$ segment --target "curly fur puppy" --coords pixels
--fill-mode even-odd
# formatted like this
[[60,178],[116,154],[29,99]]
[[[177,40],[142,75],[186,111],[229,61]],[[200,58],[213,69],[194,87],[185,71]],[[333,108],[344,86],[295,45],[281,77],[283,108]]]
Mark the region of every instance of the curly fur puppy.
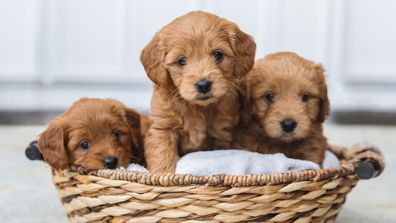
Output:
[[93,169],[107,168],[112,169],[121,166],[125,167],[132,162],[143,164],[144,162],[143,141],[142,136],[148,128],[148,119],[143,115],[115,100],[109,99],[96,99],[82,98],[71,106],[67,111],[60,115],[50,122],[48,127],[41,135],[38,141],[38,147],[45,161],[52,167],[59,170],[65,169],[71,164]]
[[149,170],[153,172],[174,172],[179,156],[193,151],[213,149],[225,149],[231,147],[233,129],[239,119],[239,96],[238,92],[239,80],[249,72],[253,65],[256,46],[252,37],[241,31],[236,24],[212,14],[198,11],[189,13],[176,19],[164,27],[157,33],[143,50],[141,54],[141,61],[150,79],[154,82],[151,109],[152,114],[150,126],[145,142],[145,155]]
[[321,65],[305,59],[294,53],[288,52],[281,52],[266,56],[256,62],[251,72],[247,75],[244,83],[246,87],[245,107],[242,111],[244,116],[240,124],[237,128],[237,132],[234,146],[263,153],[275,153],[279,152],[283,153],[288,157],[312,161],[321,165],[324,158],[324,151],[329,147],[326,139],[322,133],[322,125],[329,112],[329,103],[323,68]]

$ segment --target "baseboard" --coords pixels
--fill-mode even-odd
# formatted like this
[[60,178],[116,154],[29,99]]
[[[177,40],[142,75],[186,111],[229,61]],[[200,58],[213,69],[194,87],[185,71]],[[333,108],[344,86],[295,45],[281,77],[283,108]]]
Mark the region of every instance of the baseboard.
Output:
[[362,111],[346,111],[344,112],[338,111],[332,113],[330,119],[333,122],[340,124],[357,124],[380,125],[396,125],[396,113],[392,112],[384,112]]

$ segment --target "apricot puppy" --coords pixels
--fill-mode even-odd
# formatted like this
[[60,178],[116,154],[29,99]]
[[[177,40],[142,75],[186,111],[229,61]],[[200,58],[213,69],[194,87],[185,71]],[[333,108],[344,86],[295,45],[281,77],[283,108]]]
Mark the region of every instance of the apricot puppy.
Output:
[[164,27],[157,33],[143,50],[141,54],[141,61],[149,77],[154,84],[151,106],[151,123],[145,142],[145,153],[148,169],[153,172],[174,172],[179,156],[193,151],[213,149],[225,149],[231,146],[233,130],[239,119],[239,96],[238,92],[239,80],[249,72],[253,65],[256,46],[252,37],[241,31],[236,24],[212,14],[198,11],[189,13],[176,19]]
[[288,52],[281,52],[266,56],[266,57],[257,61],[252,70],[247,76],[245,82],[246,89],[245,106],[243,113],[246,115],[238,127],[235,142],[235,147],[240,147],[263,153],[283,153],[288,157],[312,161],[320,165],[322,164],[324,157],[324,151],[329,147],[327,141],[322,132],[322,125],[329,112],[329,103],[324,75],[324,70],[321,65],[305,59],[294,53]]
[[142,164],[144,163],[143,146],[143,139],[144,131],[147,131],[148,119],[143,115],[115,100],[109,99],[96,99],[82,98],[73,104],[67,111],[60,115],[50,122],[48,127],[41,135],[38,141],[38,147],[45,161],[52,167],[58,170],[66,169],[71,164],[80,166],[91,169],[97,169],[106,168],[113,169],[121,166],[125,167],[132,162]]

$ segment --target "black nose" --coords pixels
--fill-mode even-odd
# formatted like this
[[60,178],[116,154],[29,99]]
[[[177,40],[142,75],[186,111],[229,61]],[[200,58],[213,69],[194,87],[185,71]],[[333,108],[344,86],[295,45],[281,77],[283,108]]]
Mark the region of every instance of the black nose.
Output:
[[285,119],[280,123],[282,128],[284,132],[290,133],[290,132],[294,131],[295,127],[296,129],[297,123],[295,120],[291,119]]
[[116,168],[118,163],[118,159],[116,157],[112,156],[109,156],[105,158],[103,162],[104,162],[105,169],[106,168],[112,169]]
[[205,79],[203,79],[196,82],[196,85],[198,92],[202,93],[206,93],[210,91],[211,90],[212,82]]

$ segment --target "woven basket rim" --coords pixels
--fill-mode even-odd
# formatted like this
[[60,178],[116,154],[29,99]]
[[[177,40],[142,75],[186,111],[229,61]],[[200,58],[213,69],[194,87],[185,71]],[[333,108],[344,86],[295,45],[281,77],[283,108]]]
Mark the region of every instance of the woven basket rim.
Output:
[[356,169],[360,161],[367,159],[377,160],[380,165],[380,173],[384,167],[383,157],[379,152],[367,151],[368,145],[358,145],[349,149],[341,147],[333,146],[328,149],[333,152],[340,160],[340,167],[316,170],[306,170],[298,172],[289,172],[270,174],[255,174],[239,176],[220,174],[222,175],[204,176],[195,176],[188,174],[159,174],[139,172],[134,172],[123,169],[110,170],[110,169],[91,170],[71,165],[70,169],[64,171],[64,174],[76,174],[89,175],[114,180],[119,180],[133,182],[147,185],[160,186],[177,186],[200,185],[218,186],[245,187],[252,186],[275,185],[294,182],[311,181],[332,180],[352,175],[356,175]]
[[122,169],[112,170],[107,169],[99,170],[88,170],[80,167],[70,169],[72,170],[71,174],[75,173],[94,176],[112,180],[120,180],[155,186],[182,186],[197,185],[220,186],[245,187],[271,185],[287,184],[293,182],[311,181],[332,180],[355,174],[354,168],[349,165],[342,165],[341,167],[319,170],[306,170],[298,172],[288,172],[272,174],[231,175],[227,175],[223,174],[210,176],[195,176],[188,174],[157,174],[138,172],[134,172]]

